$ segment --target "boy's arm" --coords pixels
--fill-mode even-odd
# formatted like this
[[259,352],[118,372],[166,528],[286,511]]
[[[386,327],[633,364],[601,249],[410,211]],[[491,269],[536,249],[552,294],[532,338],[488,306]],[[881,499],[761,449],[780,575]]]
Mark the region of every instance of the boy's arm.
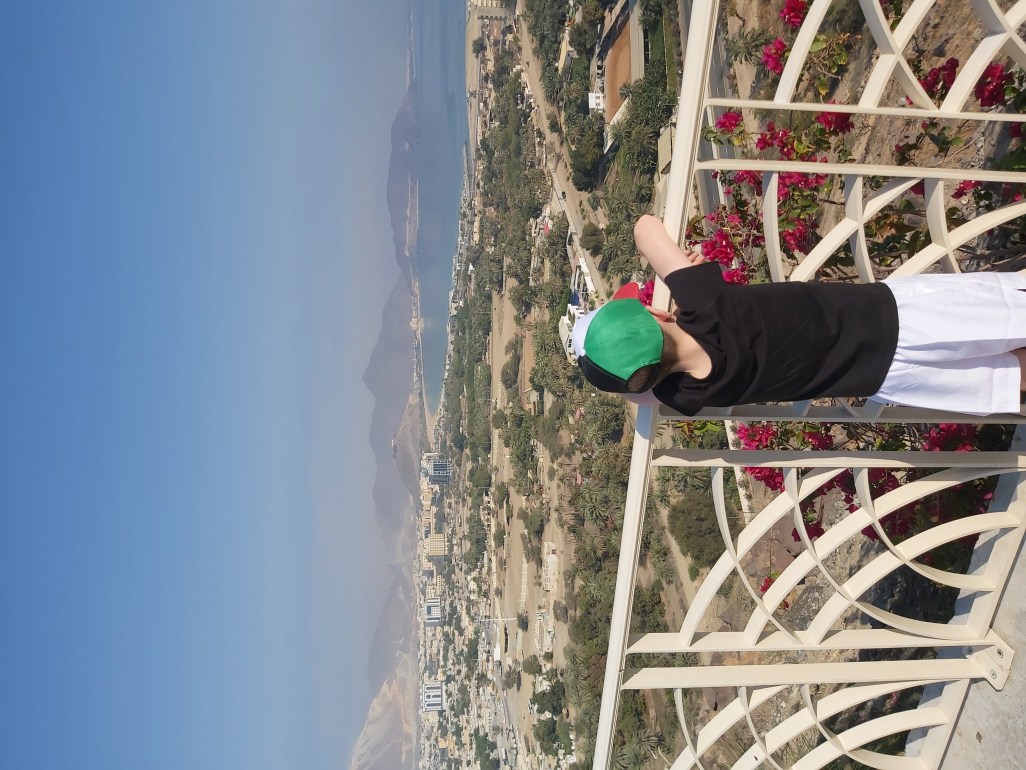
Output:
[[706,261],[702,255],[694,252],[686,253],[670,238],[661,220],[651,215],[644,215],[635,223],[634,236],[637,249],[653,268],[660,279],[664,279],[671,273],[679,269],[693,266]]

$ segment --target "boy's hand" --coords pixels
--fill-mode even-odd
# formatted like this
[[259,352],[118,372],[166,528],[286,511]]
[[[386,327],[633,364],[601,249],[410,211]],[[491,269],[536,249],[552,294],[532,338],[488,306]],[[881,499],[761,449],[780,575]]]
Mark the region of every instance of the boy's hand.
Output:
[[684,252],[669,236],[662,221],[652,215],[644,215],[636,223],[634,229],[635,242],[639,251],[661,279],[665,279],[667,275],[679,269],[701,264],[707,260],[700,253]]

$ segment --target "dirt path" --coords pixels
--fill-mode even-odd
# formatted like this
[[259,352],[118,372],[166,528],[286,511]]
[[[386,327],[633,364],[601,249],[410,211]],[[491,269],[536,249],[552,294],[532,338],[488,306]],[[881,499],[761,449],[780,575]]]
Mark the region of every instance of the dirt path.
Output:
[[[548,157],[547,168],[560,195],[566,194],[565,203],[572,231],[578,239],[585,219],[590,219],[601,226],[605,226],[606,218],[602,207],[592,208],[588,194],[577,190],[571,182],[571,172],[568,155],[558,134],[554,133],[549,126],[549,117],[557,113],[547,100],[541,82],[541,66],[533,53],[526,28],[527,24],[521,0],[517,4],[517,23],[523,39],[520,54],[528,84],[537,106],[535,113],[535,126],[543,134]],[[601,276],[590,254],[583,252],[598,297],[603,299],[608,296]]]

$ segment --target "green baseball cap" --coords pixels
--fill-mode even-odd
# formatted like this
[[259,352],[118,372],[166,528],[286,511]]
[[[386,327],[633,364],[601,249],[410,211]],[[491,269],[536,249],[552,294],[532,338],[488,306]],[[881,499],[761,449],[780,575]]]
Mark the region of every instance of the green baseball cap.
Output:
[[573,329],[573,347],[579,364],[587,379],[596,387],[606,392],[627,393],[627,381],[640,369],[661,362],[663,346],[663,333],[655,317],[637,299],[616,299],[577,319]]

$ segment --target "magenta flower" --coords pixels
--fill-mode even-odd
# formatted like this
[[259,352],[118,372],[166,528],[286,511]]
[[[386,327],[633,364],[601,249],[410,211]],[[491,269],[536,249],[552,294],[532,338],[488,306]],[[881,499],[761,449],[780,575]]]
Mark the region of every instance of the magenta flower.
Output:
[[1006,87],[1012,84],[1013,78],[1011,73],[1005,71],[1003,65],[996,63],[986,68],[976,85],[975,94],[979,100],[982,107],[1004,106],[1007,99],[1005,93]]
[[654,280],[648,280],[643,285],[640,291],[638,299],[644,305],[651,306],[653,300],[654,290]]
[[966,195],[969,192],[979,186],[979,182],[974,180],[965,180],[959,184],[955,191],[952,194],[952,198],[956,199],[960,199]]
[[852,119],[849,114],[843,113],[824,112],[817,116],[816,121],[825,129],[828,134],[845,134],[851,131],[854,127]]
[[801,25],[807,10],[807,5],[805,0],[786,0],[784,7],[779,13],[779,18],[786,24],[794,29],[798,29]]
[[919,79],[920,84],[931,98],[941,98],[946,95],[955,79],[959,62],[957,58],[951,57],[941,66],[931,68],[925,77]]
[[803,434],[805,441],[815,448],[822,450],[828,450],[833,448],[834,444],[834,439],[829,433],[816,431],[805,431]]
[[[805,521],[804,524],[804,528],[810,540],[814,540],[825,533],[825,529],[822,524],[822,520],[812,521],[813,522]],[[800,536],[796,528],[792,528],[792,537],[795,542],[800,542]]]
[[746,270],[742,267],[732,268],[724,271],[723,278],[726,283],[732,284],[745,285],[749,284],[749,278]]
[[803,222],[797,222],[793,228],[782,230],[780,234],[782,240],[788,249],[792,252],[796,252],[807,253],[808,245],[810,238],[810,233],[808,228]]
[[959,62],[957,58],[951,57],[945,63],[942,67],[942,80],[945,90],[950,89],[954,82]]
[[729,110],[719,117],[716,123],[716,130],[722,134],[732,134],[741,124],[743,119],[741,113],[735,110]]
[[708,260],[716,262],[726,267],[732,267],[736,254],[735,246],[726,231],[718,230],[711,237],[700,244],[700,248],[704,257]]
[[779,492],[783,490],[783,473],[779,469],[764,467],[747,467],[743,469],[754,479],[762,483],[771,490]]
[[762,194],[762,176],[757,172],[749,170],[743,170],[736,173],[735,178],[735,183],[740,184],[747,185],[753,188],[757,196]]
[[761,58],[762,64],[769,70],[775,74],[780,75],[783,69],[783,59],[786,58],[787,44],[783,39],[778,37],[773,41],[763,47],[763,54]]

